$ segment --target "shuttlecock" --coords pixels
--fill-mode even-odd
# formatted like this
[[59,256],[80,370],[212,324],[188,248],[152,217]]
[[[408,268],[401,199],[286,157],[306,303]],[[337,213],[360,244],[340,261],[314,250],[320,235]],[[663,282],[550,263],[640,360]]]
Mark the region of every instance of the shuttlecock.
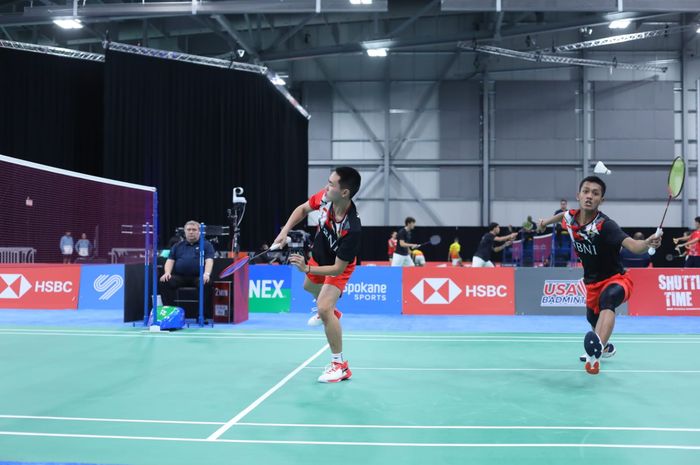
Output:
[[598,161],[594,169],[594,173],[599,174],[611,175],[611,170],[608,169],[602,161]]

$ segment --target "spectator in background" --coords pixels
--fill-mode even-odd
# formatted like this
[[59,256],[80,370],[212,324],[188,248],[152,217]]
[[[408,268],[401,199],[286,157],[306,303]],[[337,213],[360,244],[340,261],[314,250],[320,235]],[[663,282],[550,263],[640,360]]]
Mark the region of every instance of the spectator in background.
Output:
[[[472,259],[472,267],[495,267],[491,260],[491,256],[492,252],[499,252],[512,243],[511,241],[517,237],[517,233],[512,233],[508,235],[499,237],[500,229],[498,223],[492,222],[488,226],[489,231],[483,235],[476,251]],[[494,242],[499,242],[504,244],[494,247]]]
[[388,259],[390,263],[391,263],[393,256],[397,246],[397,232],[393,231],[391,234],[390,238],[388,240]]
[[398,244],[392,258],[391,266],[415,266],[409,254],[409,248],[412,249],[417,248],[419,244],[412,242],[412,232],[416,224],[415,218],[411,217],[407,217],[405,220],[405,227],[400,230],[397,235]]
[[74,248],[74,240],[72,236],[70,231],[66,231],[64,235],[60,240],[60,249],[63,259],[64,264],[70,263]]
[[425,266],[426,262],[425,256],[424,256],[423,252],[419,249],[413,249],[411,252],[412,258],[415,265],[416,266],[420,267]]
[[452,262],[452,266],[463,266],[462,259],[460,254],[461,250],[461,246],[459,242],[459,238],[455,236],[454,242],[450,245],[448,255],[448,262]]
[[77,241],[76,245],[75,245],[77,253],[79,257],[85,259],[89,257],[91,253],[91,244],[87,237],[86,233],[81,233],[81,239]]
[[[636,254],[623,247],[621,249],[620,255],[623,265],[627,268],[636,268],[634,267],[644,268],[648,267],[651,261],[651,258],[647,251],[641,254]],[[644,234],[640,232],[635,232],[632,239],[639,240],[645,240]]]
[[676,245],[676,250],[684,246],[687,250],[687,256],[685,264],[685,267],[692,268],[700,268],[700,215],[694,219],[696,229],[689,234],[687,233],[683,236],[679,238],[674,238],[673,241]]
[[526,220],[522,223],[522,228],[524,233],[533,233],[535,229],[535,225],[531,215],[528,215]]

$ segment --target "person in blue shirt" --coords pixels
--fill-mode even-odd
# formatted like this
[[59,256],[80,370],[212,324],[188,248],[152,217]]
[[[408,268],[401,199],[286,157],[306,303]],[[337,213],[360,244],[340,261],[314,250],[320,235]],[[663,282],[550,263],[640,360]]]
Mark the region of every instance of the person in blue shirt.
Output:
[[[199,254],[200,224],[195,221],[189,221],[184,225],[185,239],[172,247],[164,266],[164,272],[160,279],[160,292],[164,305],[174,305],[175,290],[180,287],[199,287]],[[205,264],[202,278],[204,285],[209,285],[215,252],[211,242],[204,240],[204,252]]]
[[65,235],[61,237],[59,246],[60,246],[61,253],[63,258],[63,263],[66,264],[70,263],[72,256],[74,248],[74,240],[72,236],[70,231],[66,231]]
[[85,259],[89,257],[91,252],[91,244],[87,237],[86,233],[82,233],[81,239],[76,242],[75,247],[77,251],[79,258]]

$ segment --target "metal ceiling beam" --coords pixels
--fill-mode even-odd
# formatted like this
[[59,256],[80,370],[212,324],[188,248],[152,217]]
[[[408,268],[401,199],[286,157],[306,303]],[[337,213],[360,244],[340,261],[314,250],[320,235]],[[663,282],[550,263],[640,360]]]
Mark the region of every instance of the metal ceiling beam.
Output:
[[[433,37],[399,38],[385,37],[375,40],[375,42],[386,42],[386,46],[392,50],[404,48],[432,46],[457,43],[463,41],[473,41],[479,43],[493,40],[492,31],[475,31],[471,30],[459,33]],[[609,24],[610,19],[602,15],[597,15],[590,18],[579,19],[546,25],[539,24],[526,26],[519,26],[502,29],[501,34],[501,39],[507,39],[542,33],[551,33],[578,29],[582,27],[591,27]],[[280,52],[263,53],[260,58],[265,62],[305,59],[346,54],[363,53],[365,49],[360,42],[352,42],[333,46],[327,46]],[[658,14],[646,15],[629,13],[625,16],[633,20],[638,20],[663,17],[670,14]]]
[[[586,59],[543,54],[538,52],[523,52],[492,46],[478,45],[473,48],[477,51],[493,55],[502,56],[534,62],[539,62],[569,64],[583,66],[624,69],[665,73],[668,67],[662,67],[644,64],[620,63],[616,61],[610,61]],[[466,44],[460,44],[464,47],[471,47]]]
[[274,40],[272,44],[265,48],[265,50],[275,49],[290,39],[295,35],[312,19],[316,16],[316,13],[312,13],[302,19],[297,25],[290,29],[285,33],[280,35]]
[[[87,4],[78,8],[78,15],[82,18],[140,18],[154,16],[181,16],[192,15],[192,1],[180,2],[119,3],[97,4]],[[277,13],[284,14],[317,12],[317,0],[227,0],[223,1],[206,1],[197,4],[196,13],[204,15],[233,14]],[[348,0],[320,0],[320,12],[329,13],[359,13],[378,12],[383,13],[388,11],[388,0],[374,0],[370,5],[352,5]],[[55,6],[31,7],[25,8],[23,15],[25,18],[73,16],[74,12],[72,7],[53,5]]]
[[601,38],[575,43],[563,45],[555,46],[551,48],[538,50],[540,52],[569,52],[598,47],[621,43],[658,37],[665,37],[672,33],[680,32],[689,26],[675,26],[662,29],[628,34],[624,34]]
[[440,2],[440,0],[432,0],[408,19],[398,26],[387,35],[392,37],[398,35],[407,28],[412,25],[416,21],[438,5]]
[[256,50],[251,46],[242,38],[240,33],[234,29],[227,19],[222,15],[216,15],[211,18],[219,23],[222,27],[238,44],[242,48],[258,62],[260,58]]
[[[442,0],[441,11],[479,12],[486,11],[497,11],[497,4],[500,3],[501,11],[536,12],[611,12],[618,11],[618,0],[499,0],[452,0]],[[654,12],[658,11],[679,12],[698,12],[698,0],[623,0],[624,11]]]

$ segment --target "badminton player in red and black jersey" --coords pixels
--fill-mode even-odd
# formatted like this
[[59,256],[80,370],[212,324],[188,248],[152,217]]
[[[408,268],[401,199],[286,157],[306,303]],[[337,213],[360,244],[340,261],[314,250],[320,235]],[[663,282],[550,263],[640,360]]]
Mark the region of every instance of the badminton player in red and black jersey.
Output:
[[610,357],[615,350],[612,344],[608,343],[615,324],[615,309],[629,298],[633,287],[631,279],[626,275],[620,257],[621,246],[637,255],[646,252],[649,247],[658,248],[662,239],[653,235],[644,240],[635,240],[622,231],[617,223],[598,210],[603,202],[607,186],[599,177],[591,176],[581,180],[577,197],[580,209],[563,212],[545,220],[541,219],[538,223],[538,231],[543,231],[547,225],[561,222],[563,229],[568,232],[584,270],[584,282],[587,292],[586,304],[587,308],[587,318],[593,329],[585,335],[584,346],[586,352],[585,369],[589,374],[598,374],[600,367],[600,357]]
[[324,325],[326,335],[332,354],[332,361],[317,380],[321,382],[338,382],[350,378],[352,374],[342,352],[342,332],[339,320],[341,314],[336,308],[336,303],[341,296],[349,278],[355,268],[360,246],[361,224],[353,198],[360,188],[361,180],[360,174],[352,167],[338,167],[331,174],[325,188],[314,195],[294,210],[274,242],[285,246],[288,231],[313,211],[319,210],[320,214],[318,230],[313,243],[312,256],[307,264],[302,255],[290,255],[290,263],[306,274],[304,288],[316,298],[318,314],[310,319],[309,324],[314,325],[314,321]]

